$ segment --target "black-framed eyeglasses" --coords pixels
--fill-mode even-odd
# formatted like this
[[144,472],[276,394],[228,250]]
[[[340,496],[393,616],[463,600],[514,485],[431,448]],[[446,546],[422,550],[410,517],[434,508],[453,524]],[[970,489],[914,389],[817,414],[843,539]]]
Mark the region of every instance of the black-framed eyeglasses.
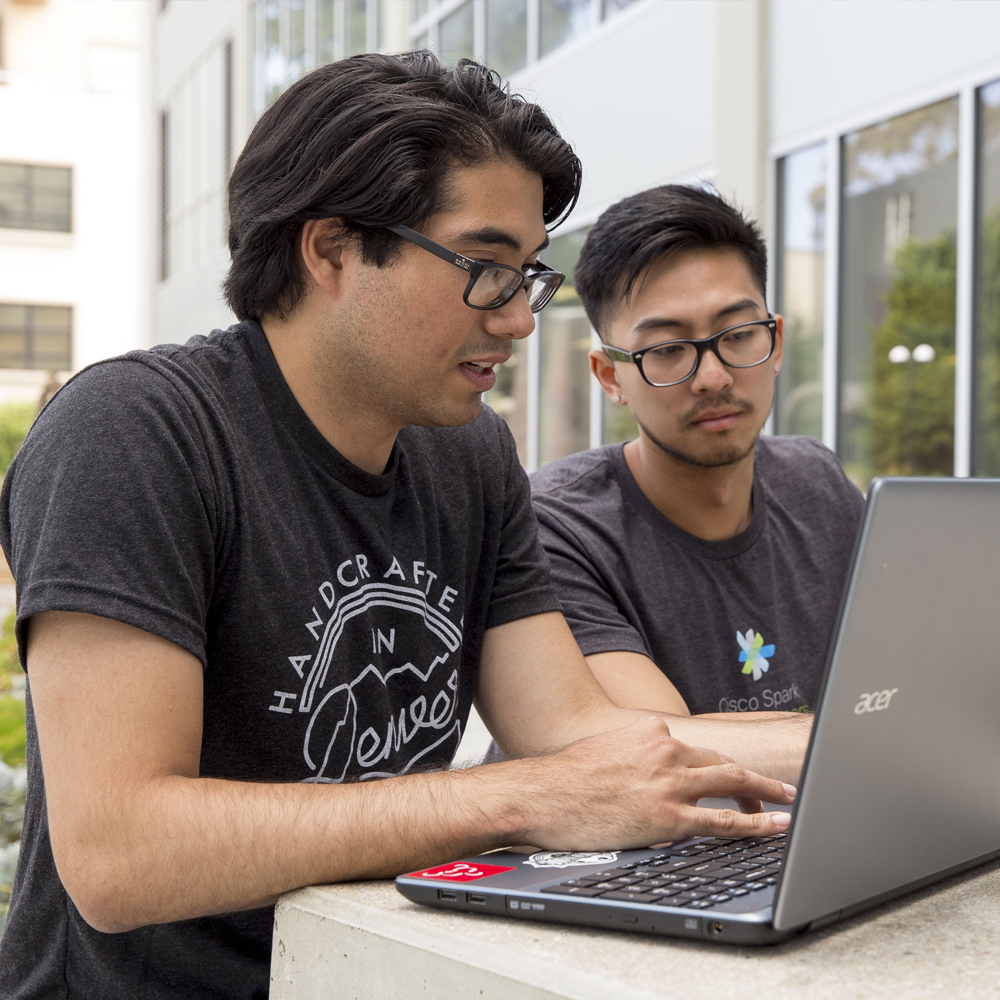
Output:
[[768,319],[747,322],[728,327],[707,338],[665,341],[631,353],[609,345],[604,345],[603,350],[610,360],[636,364],[643,379],[653,387],[665,387],[682,383],[695,375],[705,351],[712,350],[721,363],[731,368],[750,368],[765,363],[773,354],[777,327],[775,318],[769,315]]
[[405,226],[386,226],[386,228],[422,248],[468,273],[469,279],[462,299],[471,308],[482,310],[498,309],[510,301],[522,287],[526,290],[530,310],[536,314],[550,301],[565,279],[565,275],[539,262],[525,271],[511,266],[477,261],[457,253]]

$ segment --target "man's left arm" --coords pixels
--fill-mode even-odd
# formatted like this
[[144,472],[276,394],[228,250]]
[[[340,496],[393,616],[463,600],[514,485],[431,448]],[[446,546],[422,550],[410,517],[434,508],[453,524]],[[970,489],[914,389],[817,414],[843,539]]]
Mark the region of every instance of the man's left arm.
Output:
[[634,652],[619,651],[594,654],[586,657],[587,664],[605,693],[615,705],[624,708],[659,712],[665,715],[672,734],[685,743],[712,749],[729,757],[746,768],[797,786],[812,727],[812,714],[791,712],[749,712],[737,714],[717,713],[692,715],[678,690],[650,658]]

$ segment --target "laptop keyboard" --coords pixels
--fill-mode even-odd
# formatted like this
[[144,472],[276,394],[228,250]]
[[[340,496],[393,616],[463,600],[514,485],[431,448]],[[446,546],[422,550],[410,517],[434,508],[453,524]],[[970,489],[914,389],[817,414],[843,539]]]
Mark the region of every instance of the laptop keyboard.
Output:
[[540,892],[572,896],[700,909],[704,909],[776,884],[781,869],[786,840],[784,834],[769,837],[734,840],[713,839],[666,852],[640,862],[625,863],[616,868],[570,879],[556,886],[544,888]]

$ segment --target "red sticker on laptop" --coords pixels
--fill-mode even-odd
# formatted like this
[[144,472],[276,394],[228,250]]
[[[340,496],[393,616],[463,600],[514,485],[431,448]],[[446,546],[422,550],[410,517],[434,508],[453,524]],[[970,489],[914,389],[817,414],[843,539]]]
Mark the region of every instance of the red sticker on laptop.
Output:
[[429,869],[408,873],[407,877],[419,877],[460,882],[469,882],[516,869],[511,866],[499,866],[483,864],[472,864],[464,862],[458,862],[449,864],[441,865]]

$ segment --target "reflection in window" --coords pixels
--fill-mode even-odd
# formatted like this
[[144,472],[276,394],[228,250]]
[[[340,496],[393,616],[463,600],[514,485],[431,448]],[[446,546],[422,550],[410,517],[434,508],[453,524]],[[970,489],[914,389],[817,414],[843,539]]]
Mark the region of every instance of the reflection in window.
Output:
[[265,15],[263,50],[261,54],[262,61],[263,93],[265,106],[270,105],[279,95],[288,75],[281,46],[280,17],[280,0],[267,0],[264,5]]
[[606,19],[627,8],[634,0],[603,0],[602,7],[602,16]]
[[72,173],[70,168],[11,163],[0,163],[0,227],[21,229],[70,232],[72,227],[71,197]]
[[540,0],[540,55],[544,56],[555,49],[587,31],[590,26],[590,0]]
[[978,138],[977,247],[976,359],[974,429],[974,471],[977,475],[1000,476],[1000,80],[981,89],[978,96],[979,134]]
[[72,309],[67,307],[25,305],[20,304],[0,304],[0,369],[37,369],[55,371],[71,370],[71,343]]
[[843,227],[840,300],[840,401],[838,448],[847,473],[863,488],[874,474],[949,474],[953,473],[958,111],[958,98],[937,103],[846,136],[843,142]]
[[335,30],[335,15],[334,0],[317,0],[317,9],[316,16],[317,22],[316,29],[317,61],[318,65],[324,65],[334,61],[336,57]]
[[440,22],[440,50],[442,59],[449,64],[454,64],[461,58],[474,58],[474,20],[473,3],[469,0]]
[[510,359],[496,370],[497,379],[494,389],[485,395],[483,401],[507,421],[514,438],[521,463],[526,465],[528,456],[527,439],[528,357],[527,340],[521,339],[512,342],[512,353]]
[[503,77],[509,76],[524,67],[527,62],[527,0],[489,0],[486,7],[486,62]]
[[550,304],[539,314],[536,336],[540,337],[539,408],[539,465],[543,464],[589,447],[590,377],[588,356],[591,343],[591,327],[572,283],[571,277],[588,230],[583,229],[553,239],[542,258],[546,264],[566,274],[567,279]]
[[346,56],[356,55],[367,51],[367,0],[347,0],[346,21]]
[[289,0],[289,45],[288,60],[286,69],[287,75],[297,79],[304,73],[306,64],[305,55],[305,0]]
[[822,379],[827,155],[825,142],[787,156],[778,163],[779,204],[776,310],[784,316],[784,352],[781,372],[776,384],[775,427],[777,433],[809,435],[818,439],[822,437]]

